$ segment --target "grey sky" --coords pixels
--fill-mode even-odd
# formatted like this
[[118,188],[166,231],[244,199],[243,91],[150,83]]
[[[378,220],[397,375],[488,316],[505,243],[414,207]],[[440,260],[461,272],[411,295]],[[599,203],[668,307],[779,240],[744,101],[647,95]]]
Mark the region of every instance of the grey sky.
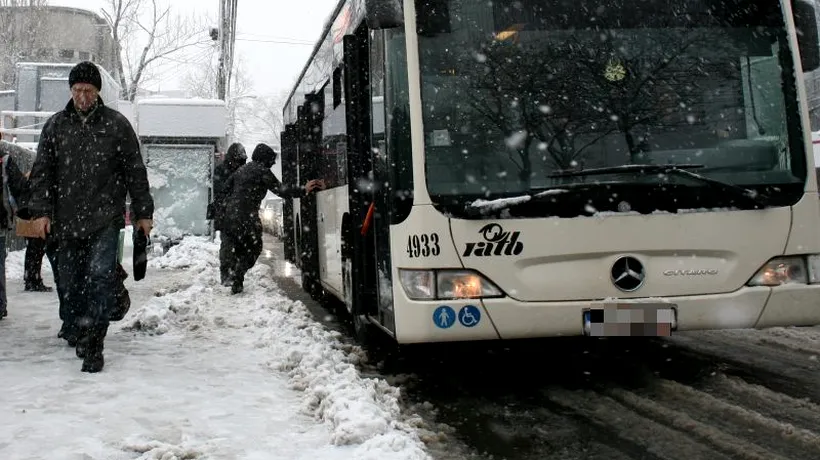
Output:
[[[247,72],[253,76],[254,93],[258,95],[274,95],[289,89],[303,67],[313,46],[277,43],[273,41],[304,42],[315,43],[328,16],[338,0],[240,0],[238,4],[237,33],[238,40],[236,45],[237,55],[242,56]],[[172,0],[174,11],[207,14],[213,18],[215,27],[219,4],[218,0]],[[76,7],[98,12],[107,3],[103,0],[49,0],[50,5]],[[163,75],[162,90],[178,89],[180,84],[178,80]],[[207,31],[203,31],[203,36],[207,36]]]

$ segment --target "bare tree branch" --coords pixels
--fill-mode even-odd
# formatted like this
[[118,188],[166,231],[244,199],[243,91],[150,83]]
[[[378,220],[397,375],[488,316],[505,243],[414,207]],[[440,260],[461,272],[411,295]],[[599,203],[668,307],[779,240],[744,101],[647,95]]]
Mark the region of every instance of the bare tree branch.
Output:
[[205,17],[186,17],[174,14],[171,6],[162,4],[157,0],[106,0],[107,5],[103,10],[104,17],[114,32],[114,40],[117,46],[118,54],[117,59],[123,98],[133,101],[142,87],[152,79],[153,73],[162,62],[178,54],[183,54],[189,49],[209,43],[205,34],[207,30]]

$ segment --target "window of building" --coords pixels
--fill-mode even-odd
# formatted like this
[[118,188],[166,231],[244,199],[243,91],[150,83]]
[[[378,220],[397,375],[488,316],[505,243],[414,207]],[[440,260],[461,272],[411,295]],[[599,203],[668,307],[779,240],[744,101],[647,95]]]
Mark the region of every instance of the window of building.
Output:
[[89,52],[85,51],[79,51],[78,53],[78,57],[79,59],[84,61],[86,60],[90,60],[91,55]]
[[63,49],[59,51],[59,57],[65,59],[74,58],[74,50],[68,49]]

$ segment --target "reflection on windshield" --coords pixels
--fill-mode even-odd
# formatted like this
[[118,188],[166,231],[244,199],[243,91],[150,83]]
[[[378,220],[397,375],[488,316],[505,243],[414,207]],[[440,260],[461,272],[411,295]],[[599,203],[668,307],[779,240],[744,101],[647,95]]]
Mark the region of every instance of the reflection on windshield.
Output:
[[428,188],[433,196],[504,197],[538,188],[599,179],[580,176],[556,177],[556,172],[632,164],[673,163],[703,163],[700,173],[728,183],[753,185],[801,182],[805,175],[803,161],[792,161],[803,154],[793,78],[792,66],[779,5],[743,0],[696,2],[620,0],[586,5],[584,1],[552,0],[417,0]]

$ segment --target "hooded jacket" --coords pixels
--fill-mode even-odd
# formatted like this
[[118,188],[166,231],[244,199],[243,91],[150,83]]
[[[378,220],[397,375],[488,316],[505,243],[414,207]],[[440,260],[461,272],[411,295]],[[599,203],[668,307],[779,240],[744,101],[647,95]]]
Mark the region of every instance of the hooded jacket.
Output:
[[268,190],[283,198],[297,198],[303,196],[305,191],[303,187],[287,188],[278,180],[271,170],[276,161],[277,154],[273,149],[264,144],[260,144],[254,149],[251,162],[239,168],[228,180],[226,184],[227,196],[225,202],[227,221],[232,231],[246,231],[255,226],[261,227],[259,215],[259,208]]
[[223,162],[218,165],[214,168],[213,181],[213,218],[215,222],[215,230],[222,230],[225,214],[224,201],[230,190],[225,187],[229,177],[246,163],[247,158],[244,146],[240,143],[233,143],[229,147]]
[[227,194],[225,187],[228,178],[242,166],[246,163],[247,158],[244,146],[239,143],[232,143],[229,147],[223,162],[216,166],[214,170],[213,186],[214,196],[214,201],[218,202],[224,199]]
[[51,217],[53,235],[60,239],[87,238],[104,227],[113,225],[124,228],[125,202],[127,193],[131,198],[134,220],[152,219],[154,210],[154,203],[150,193],[146,169],[141,156],[139,141],[129,121],[120,113],[104,105],[102,99],[98,98],[95,108],[84,118],[77,112],[71,100],[64,109],[51,116],[44,125],[31,174],[31,199],[29,207],[32,218]]

